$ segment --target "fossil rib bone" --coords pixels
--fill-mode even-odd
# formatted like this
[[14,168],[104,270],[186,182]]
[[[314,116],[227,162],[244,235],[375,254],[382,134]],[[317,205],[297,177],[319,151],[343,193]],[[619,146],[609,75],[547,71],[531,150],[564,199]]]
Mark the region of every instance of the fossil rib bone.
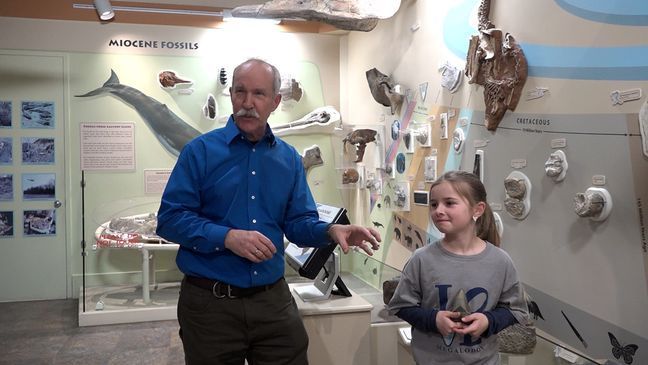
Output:
[[332,25],[340,29],[346,30],[371,31],[377,24],[379,19],[385,19],[391,17],[398,9],[400,5],[400,0],[272,0],[260,5],[251,5],[235,7],[230,13],[235,17],[258,18],[297,18],[318,21]]

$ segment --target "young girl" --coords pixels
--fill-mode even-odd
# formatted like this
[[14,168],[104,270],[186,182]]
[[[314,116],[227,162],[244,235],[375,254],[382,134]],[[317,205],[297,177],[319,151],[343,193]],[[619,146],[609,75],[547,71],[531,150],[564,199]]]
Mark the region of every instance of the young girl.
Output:
[[507,253],[498,247],[500,242],[493,214],[488,205],[484,186],[475,174],[461,171],[449,171],[433,183],[430,189],[430,216],[437,229],[445,235],[442,239],[415,251],[403,270],[400,282],[389,304],[390,311],[412,325],[412,348],[415,361],[419,365],[438,364],[500,364],[495,333],[517,322],[526,323],[528,316],[522,287],[512,260]]

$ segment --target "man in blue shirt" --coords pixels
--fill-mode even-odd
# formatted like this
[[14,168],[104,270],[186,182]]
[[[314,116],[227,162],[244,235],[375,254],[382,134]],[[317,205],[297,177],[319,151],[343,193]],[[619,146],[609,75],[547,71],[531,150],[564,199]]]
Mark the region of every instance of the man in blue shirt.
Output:
[[308,337],[287,284],[284,279],[284,234],[288,240],[313,247],[325,246],[333,239],[346,254],[351,246],[358,246],[371,255],[378,246],[380,235],[375,229],[352,225],[330,225],[319,220],[315,202],[308,187],[300,156],[294,148],[273,135],[266,120],[281,102],[279,72],[274,66],[259,59],[250,59],[235,68],[230,90],[233,113],[224,128],[214,130],[194,139],[183,148],[165,189],[158,214],[157,234],[180,245],[176,260],[179,269],[185,274],[178,304],[178,320],[187,364],[243,364],[244,358],[252,365],[307,364]]

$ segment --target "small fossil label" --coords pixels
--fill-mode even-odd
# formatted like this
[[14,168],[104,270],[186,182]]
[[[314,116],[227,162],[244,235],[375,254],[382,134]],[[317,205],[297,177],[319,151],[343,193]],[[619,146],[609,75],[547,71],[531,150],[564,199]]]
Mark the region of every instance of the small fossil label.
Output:
[[498,203],[490,202],[492,203],[489,203],[491,210],[496,211],[501,211],[503,208],[502,204]]
[[567,144],[566,139],[567,138],[560,138],[558,139],[552,139],[551,142],[551,148],[555,148],[553,149],[560,148],[565,148]]
[[518,169],[519,169],[523,168],[527,166],[527,160],[525,159],[514,159],[512,160],[511,161],[511,167]]
[[606,176],[604,175],[594,175],[592,178],[592,184],[596,186],[602,186],[606,184]]
[[486,147],[488,142],[487,140],[477,139],[476,138],[473,142],[473,146],[476,148],[479,148]]

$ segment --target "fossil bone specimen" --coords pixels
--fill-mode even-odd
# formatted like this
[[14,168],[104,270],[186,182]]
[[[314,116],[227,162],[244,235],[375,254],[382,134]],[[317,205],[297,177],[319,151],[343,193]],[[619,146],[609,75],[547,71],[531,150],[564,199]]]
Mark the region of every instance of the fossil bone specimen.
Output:
[[615,90],[610,93],[610,96],[612,101],[612,105],[622,105],[624,102],[637,100],[641,99],[642,95],[642,88],[633,88],[635,89],[624,90],[626,91]]
[[468,302],[466,295],[463,289],[460,289],[457,293],[449,302],[446,307],[448,311],[456,312],[460,312],[460,318],[452,319],[457,322],[461,321],[461,318],[466,316],[471,313],[471,309]]
[[366,144],[370,142],[375,142],[376,140],[377,131],[370,129],[357,129],[347,135],[343,140],[344,149],[346,150],[347,144],[351,144],[355,146],[356,151],[355,152],[356,158],[353,162],[361,162],[364,156]]
[[467,61],[465,71],[469,83],[474,83],[484,86],[485,112],[485,125],[488,130],[495,131],[507,109],[514,111],[518,103],[527,77],[528,67],[526,59],[522,50],[510,33],[504,34],[502,30],[496,28],[488,19],[490,8],[491,0],[481,0],[478,15],[478,26],[479,34],[471,37],[467,54]]
[[612,207],[612,197],[606,189],[597,187],[591,187],[587,189],[585,193],[577,193],[573,200],[573,205],[575,213],[580,217],[586,217],[596,221],[601,221],[607,219]]
[[227,71],[224,69],[226,68],[221,68],[219,72],[219,83],[224,86],[225,85],[226,85],[228,80],[227,75]]
[[164,88],[174,88],[177,84],[181,84],[185,83],[188,84],[192,84],[193,82],[189,80],[181,79],[183,78],[178,77],[174,71],[166,70],[167,71],[162,71],[158,74],[158,78],[160,85]]
[[548,159],[545,163],[545,171],[546,175],[550,177],[557,182],[562,181],[565,177],[568,165],[565,153],[561,150],[558,150],[552,153],[551,153]]
[[506,178],[504,182],[506,192],[508,196],[519,199],[524,197],[526,193],[526,188],[525,181],[522,179],[510,178]]
[[462,77],[462,73],[460,69],[446,61],[438,69],[442,76],[441,85],[452,93],[456,92],[461,84]]
[[328,134],[332,133],[336,126],[341,120],[340,114],[333,106],[325,106],[316,109],[309,113],[305,116],[295,121],[280,125],[272,126],[273,134],[280,136],[298,134],[327,133]]
[[319,146],[315,145],[305,149],[302,158],[302,162],[305,169],[307,173],[311,167],[316,166],[323,165],[324,161],[321,157],[321,152]]
[[403,102],[404,96],[395,90],[396,86],[390,77],[382,73],[375,68],[366,71],[366,76],[371,93],[375,100],[382,105],[390,107],[391,113],[393,115],[398,111]]
[[504,181],[506,196],[504,203],[505,210],[514,218],[520,220],[524,219],[530,211],[530,205],[531,183],[528,177],[523,173],[519,171],[513,171],[506,177]]
[[642,144],[644,157],[648,157],[648,99],[646,99],[642,106],[638,115],[639,124]]
[[215,97],[210,93],[207,98],[205,103],[203,107],[203,115],[207,118],[211,120],[215,119],[218,113],[218,105],[217,105]]
[[293,78],[289,79],[282,79],[282,84],[279,92],[282,96],[282,101],[288,101],[292,100],[298,102],[302,99],[303,91],[299,83]]
[[236,7],[231,12],[232,16],[236,17],[259,18],[297,18],[323,22],[344,30],[371,31],[377,24],[379,19],[385,19],[393,16],[400,6],[400,0],[273,0],[259,5],[249,5]]
[[342,176],[342,184],[348,184],[357,183],[359,180],[359,174],[357,170],[352,168],[348,168],[343,171]]

